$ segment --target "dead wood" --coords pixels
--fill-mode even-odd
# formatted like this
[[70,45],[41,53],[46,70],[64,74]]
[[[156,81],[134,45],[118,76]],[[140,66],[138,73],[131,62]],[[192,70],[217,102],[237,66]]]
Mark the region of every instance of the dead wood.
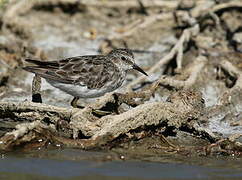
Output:
[[[121,135],[129,132],[133,130],[141,128],[145,126],[156,126],[173,127],[175,130],[185,126],[192,127],[195,123],[191,123],[197,119],[202,112],[204,104],[200,93],[187,91],[176,93],[169,98],[168,102],[156,102],[143,104],[121,114],[115,115],[107,115],[100,118],[96,117],[92,112],[95,110],[103,108],[107,103],[114,102],[115,98],[112,94],[108,94],[101,98],[95,103],[90,105],[83,109],[75,109],[60,108],[43,104],[27,102],[21,103],[0,103],[2,117],[22,119],[34,122],[32,123],[27,123],[17,126],[17,130],[7,134],[1,138],[3,142],[6,138],[9,142],[12,136],[12,141],[16,140],[16,137],[21,137],[26,134],[34,128],[40,125],[39,121],[46,123],[44,119],[49,118],[52,124],[48,126],[56,132],[56,123],[62,119],[70,123],[69,129],[73,130],[73,138],[80,138],[80,134],[86,138],[82,141],[67,140],[61,143],[70,146],[75,143],[79,147],[80,143],[88,145],[83,145],[79,148],[87,148],[100,146],[112,142]],[[56,135],[51,138],[57,140],[62,138]],[[214,136],[208,133],[207,133],[208,139]],[[48,129],[45,124],[44,129]]]
[[205,146],[205,151],[207,155],[216,154],[222,154],[235,156],[240,156],[240,153],[242,149],[242,143],[237,141],[236,140],[242,136],[242,134],[236,134],[232,135],[227,138],[221,139],[217,141],[217,142],[210,145],[206,147]]
[[199,75],[206,64],[207,60],[206,57],[202,56],[200,56],[196,58],[193,63],[190,67],[188,71],[190,70],[190,74],[191,73],[187,79],[183,81],[181,80],[176,80],[174,77],[162,76],[158,79],[158,83],[161,85],[169,86],[173,87],[177,89],[181,89],[182,88],[187,89],[194,85],[198,76]]
[[29,121],[42,120],[46,118],[50,120],[50,121],[54,123],[60,119],[69,119],[71,115],[72,111],[75,111],[75,109],[70,109],[53,106],[44,104],[28,102],[17,103],[11,102],[0,102],[0,118],[10,118],[18,121],[20,119]]
[[[184,30],[183,34],[182,35],[178,41],[171,50],[168,54],[161,59],[154,65],[149,69],[147,73],[150,74],[154,73],[156,71],[163,66],[169,63],[176,54],[177,70],[181,69],[182,65],[183,51],[184,50],[183,47],[184,43],[188,42],[192,36],[196,36],[199,32],[199,27],[198,25],[194,25],[196,26]],[[146,77],[142,76],[141,76],[127,86],[127,90],[130,91],[135,85],[140,83],[146,79]]]
[[236,82],[234,86],[233,85],[233,89],[240,88],[238,89],[242,89],[242,71],[237,68],[229,62],[225,60],[220,63],[221,68],[228,72],[230,76],[234,77],[235,79],[236,77]]
[[[114,1],[112,0],[107,2],[103,1],[93,0],[84,0],[80,1],[76,0],[45,0],[41,1],[35,2],[37,4],[46,5],[51,4],[49,5],[58,4],[79,4],[84,5],[88,7],[107,8],[130,8],[139,7],[140,5],[138,1],[130,1],[126,0],[122,1]],[[178,5],[179,3],[175,1],[174,2],[166,1],[152,0],[154,1],[145,0],[141,0],[141,2],[145,8],[160,8],[175,9]]]
[[[156,63],[148,70],[148,74],[152,75],[158,72],[160,77],[149,86],[133,93],[132,88],[146,80],[144,76],[139,77],[127,86],[127,93],[124,94],[114,93],[107,94],[99,99],[94,103],[87,106],[83,109],[63,108],[39,103],[27,102],[18,103],[8,102],[0,102],[0,118],[7,119],[19,124],[10,132],[6,132],[6,134],[0,138],[0,149],[13,149],[19,146],[24,146],[27,144],[45,146],[49,143],[60,144],[70,147],[76,147],[84,149],[106,147],[124,138],[131,140],[135,133],[140,133],[152,129],[151,131],[160,131],[161,137],[166,142],[165,136],[161,133],[168,131],[168,136],[172,133],[179,131],[184,131],[201,138],[206,139],[213,144],[204,149],[209,155],[214,147],[218,147],[224,151],[234,149],[241,151],[241,144],[235,141],[236,138],[231,138],[223,139],[219,136],[214,134],[200,124],[201,119],[208,121],[210,118],[229,110],[228,104],[232,104],[241,91],[241,87],[242,81],[241,70],[226,59],[218,63],[209,62],[208,57],[210,52],[214,53],[213,48],[217,45],[212,38],[207,37],[206,31],[201,29],[200,25],[208,16],[215,23],[209,26],[216,29],[220,32],[224,31],[218,13],[236,7],[242,8],[241,2],[231,2],[216,4],[213,0],[209,3],[198,3],[193,6],[189,6],[190,10],[178,10],[174,13],[170,11],[156,14],[148,14],[141,18],[135,19],[132,23],[125,25],[120,29],[116,28],[116,32],[106,37],[109,41],[118,40],[122,40],[128,37],[130,38],[142,29],[144,31],[159,21],[166,21],[176,18],[176,25],[181,26],[181,33],[178,39],[169,52]],[[27,36],[24,38],[30,38],[31,34],[27,28],[28,22],[20,17],[27,14],[33,8],[40,9],[45,7],[52,6],[75,5],[79,7],[78,11],[84,7],[99,8],[132,8],[141,6],[137,1],[111,1],[103,2],[95,0],[88,1],[66,0],[54,0],[32,1],[22,0],[9,7],[3,17],[3,28],[11,31],[15,33],[21,31]],[[201,93],[196,90],[191,90],[197,83],[205,71],[211,71],[211,64],[225,71],[227,75],[233,77],[236,81],[232,88],[228,89],[221,97],[219,103],[210,108],[205,108],[204,101]],[[176,9],[182,5],[177,2],[172,2],[141,0],[142,5],[146,8],[161,8]],[[174,93],[168,88],[170,94],[166,101],[158,101],[152,102],[148,100],[156,93],[160,86],[165,86],[172,87],[172,90],[182,90]],[[185,55],[191,42],[195,43],[196,52],[191,61],[187,62]],[[176,65],[173,75],[168,76],[163,76],[165,67],[169,65],[174,58]],[[36,76],[33,82],[33,101],[35,94],[40,95],[40,79]],[[96,113],[97,110],[110,112],[106,114],[100,115]],[[177,150],[177,146],[167,141],[167,144]],[[121,110],[124,104],[128,105],[128,108]],[[140,139],[149,136],[143,133]],[[204,81],[202,85],[206,84],[209,81]],[[35,101],[40,103],[41,99]],[[4,125],[0,123],[0,127]]]

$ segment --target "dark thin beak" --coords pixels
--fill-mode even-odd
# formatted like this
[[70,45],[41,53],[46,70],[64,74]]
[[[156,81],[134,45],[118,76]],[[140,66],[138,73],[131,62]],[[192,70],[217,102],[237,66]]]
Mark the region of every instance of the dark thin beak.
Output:
[[147,76],[148,76],[147,73],[143,71],[140,67],[135,64],[133,65],[133,69],[134,69],[138,71]]

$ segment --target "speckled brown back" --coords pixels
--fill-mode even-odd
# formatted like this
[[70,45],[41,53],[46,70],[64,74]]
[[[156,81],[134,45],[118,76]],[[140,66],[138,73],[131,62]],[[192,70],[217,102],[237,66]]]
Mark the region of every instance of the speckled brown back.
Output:
[[49,79],[54,80],[61,83],[72,84],[82,85],[86,86],[90,89],[97,89],[101,88],[114,79],[115,79],[120,75],[119,70],[112,62],[107,56],[98,55],[96,56],[81,56],[69,58],[58,61],[54,61],[46,62],[34,60],[27,59],[26,61],[30,62],[35,64],[37,66],[28,66],[23,69],[38,74],[43,77]]

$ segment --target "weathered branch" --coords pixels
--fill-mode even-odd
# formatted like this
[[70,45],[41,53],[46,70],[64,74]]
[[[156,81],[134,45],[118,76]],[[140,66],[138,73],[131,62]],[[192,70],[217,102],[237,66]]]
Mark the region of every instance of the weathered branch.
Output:
[[[0,109],[2,116],[12,118],[14,114],[16,118],[20,118],[28,120],[36,119],[40,120],[36,122],[18,125],[16,130],[3,136],[1,139],[10,143],[12,136],[12,141],[25,135],[32,136],[28,132],[34,129],[39,129],[46,130],[49,132],[48,138],[55,139],[58,143],[61,139],[65,140],[62,144],[71,145],[80,145],[80,148],[89,148],[95,146],[100,146],[112,141],[121,135],[140,128],[149,126],[156,127],[162,126],[167,127],[173,127],[178,129],[188,123],[188,126],[193,126],[191,123],[191,119],[195,119],[199,117],[199,115],[203,108],[203,101],[200,93],[187,91],[175,93],[169,98],[169,102],[160,102],[146,103],[121,114],[115,115],[106,115],[100,118],[96,117],[92,112],[97,109],[101,109],[103,107],[109,102],[114,102],[115,98],[112,94],[108,94],[102,98],[96,103],[90,105],[83,109],[75,109],[60,108],[37,103],[26,102],[22,103],[0,103]],[[89,138],[85,140],[76,140],[66,139],[48,131],[52,130],[56,131],[55,125],[51,128],[45,125],[42,126],[40,122],[45,120],[44,119],[49,116],[51,122],[55,124],[62,118],[66,118],[70,124],[69,128],[73,131],[73,137],[78,138],[79,133]],[[136,93],[136,97],[140,97]],[[27,138],[22,138],[23,141]]]
[[191,73],[187,79],[183,81],[184,80],[178,80],[174,79],[174,77],[161,76],[158,81],[158,83],[162,85],[174,87],[178,89],[182,88],[187,89],[194,85],[197,79],[199,74],[206,64],[207,60],[206,57],[202,56],[198,56],[189,69],[193,69],[191,71]]
[[16,120],[23,119],[30,121],[41,120],[45,118],[47,118],[54,123],[60,119],[69,119],[71,115],[75,109],[70,109],[53,106],[45,104],[36,103],[28,102],[17,103],[11,102],[0,102],[0,118],[11,118]]
[[229,61],[223,60],[220,64],[221,68],[228,72],[231,76],[236,78],[237,79],[235,85],[234,84],[233,89],[238,88],[242,89],[242,71],[241,71],[237,68],[231,63]]
[[[161,59],[154,65],[149,69],[147,73],[150,74],[154,73],[156,71],[161,67],[169,63],[176,54],[177,56],[176,60],[177,62],[177,68],[180,69],[182,65],[183,51],[183,44],[189,41],[192,36],[196,36],[199,32],[199,24],[195,25],[195,26],[184,30],[181,36],[178,41],[167,55]],[[140,76],[140,77],[133,81],[132,83],[128,84],[127,89],[129,91],[137,84],[141,82],[147,78],[144,76]]]
[[215,13],[222,10],[226,9],[237,8],[242,8],[242,3],[238,1],[234,0],[236,1],[230,1],[223,3],[217,4],[216,5],[214,1],[207,1],[206,3],[202,3],[191,10],[191,13],[190,13],[192,17],[197,18],[203,16],[205,16],[211,13]]
[[[140,6],[138,2],[136,1],[131,1],[127,0],[121,1],[110,0],[106,2],[107,1],[91,0],[81,0],[83,1],[75,0],[55,0],[54,3],[74,3],[79,3],[88,6],[100,8],[118,8],[116,7],[123,8],[131,8],[138,7]],[[160,8],[173,9],[177,8],[177,7],[179,3],[175,1],[167,1],[151,0],[153,1],[147,0],[141,0],[141,2],[145,8]],[[47,0],[43,0],[45,1],[41,3],[53,3],[53,0],[51,1]]]
[[120,30],[117,30],[123,32],[121,33],[115,33],[115,34],[108,37],[107,39],[110,40],[118,39],[122,39],[136,33],[137,31],[142,29],[147,28],[152,24],[158,21],[159,20],[167,20],[173,18],[173,14],[171,13],[164,13],[160,14],[157,14],[148,16],[143,19],[139,19],[134,22],[133,23],[128,25],[124,27]]

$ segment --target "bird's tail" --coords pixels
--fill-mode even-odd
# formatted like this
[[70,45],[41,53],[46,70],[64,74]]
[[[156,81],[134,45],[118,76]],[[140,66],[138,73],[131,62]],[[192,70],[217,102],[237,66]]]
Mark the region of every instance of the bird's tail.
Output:
[[55,61],[44,61],[29,59],[25,59],[25,61],[39,66],[44,66],[44,67],[48,66],[52,66],[53,67],[54,66],[58,66],[58,63]]

